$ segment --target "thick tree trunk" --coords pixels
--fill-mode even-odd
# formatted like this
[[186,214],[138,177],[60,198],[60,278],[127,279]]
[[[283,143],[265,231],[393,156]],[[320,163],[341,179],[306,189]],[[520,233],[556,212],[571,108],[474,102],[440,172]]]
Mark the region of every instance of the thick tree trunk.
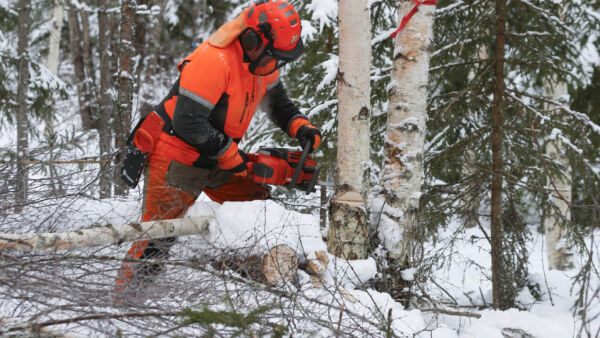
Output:
[[[132,60],[135,54],[135,49],[133,44],[135,35],[135,14],[136,2],[133,0],[124,0],[121,2],[120,45],[119,51],[118,92],[118,102],[117,115],[114,120],[115,146],[117,153],[115,157],[116,163],[120,163],[123,159],[127,136],[131,125],[133,87],[132,66]],[[115,194],[120,195],[124,195],[127,187],[123,184],[117,184],[115,187]],[[116,181],[120,182],[117,172]]]
[[82,35],[78,17],[78,9],[73,4],[69,4],[68,13],[69,36],[70,42],[72,61],[74,67],[75,81],[77,87],[78,99],[82,125],[85,130],[90,130],[93,128],[91,111],[90,107],[91,99],[90,93],[87,87],[85,74],[83,54],[81,46]]
[[[421,188],[424,142],[426,130],[427,110],[426,111],[428,73],[431,49],[433,17],[435,6],[419,6],[418,11],[396,38],[393,59],[393,67],[390,86],[386,135],[384,146],[385,157],[381,180],[385,197],[385,205],[382,212],[379,228],[379,235],[394,262],[402,266],[409,265],[414,239],[414,230],[416,226]],[[401,0],[399,10],[399,22],[416,4],[410,0]]]
[[109,198],[111,195],[112,181],[109,161],[111,152],[111,133],[110,129],[112,114],[114,107],[109,90],[111,87],[111,62],[110,57],[111,53],[109,52],[111,35],[109,30],[110,24],[106,11],[107,7],[104,0],[98,0],[98,23],[99,27],[98,38],[98,46],[100,69],[100,83],[98,111],[101,121],[97,125],[99,140],[100,157],[101,161],[99,175],[99,190],[100,198]]
[[503,179],[503,170],[504,166],[503,157],[503,146],[504,100],[503,96],[504,86],[504,65],[505,45],[506,23],[506,0],[496,0],[496,13],[497,17],[496,26],[496,36],[494,60],[494,85],[492,109],[492,132],[491,136],[492,148],[492,173],[491,196],[491,249],[492,271],[493,297],[493,305],[495,309],[505,309],[511,305],[506,303],[503,291],[502,279],[502,275],[504,271],[503,250],[502,209]]
[[58,71],[59,55],[60,44],[61,38],[61,33],[63,25],[64,11],[63,7],[61,3],[56,3],[53,9],[52,14],[53,21],[52,26],[50,33],[49,44],[49,49],[47,61],[47,66],[52,74],[57,75]]
[[370,64],[371,60],[370,45],[371,33],[368,0],[339,0],[339,20],[340,46],[338,84],[338,96],[339,100],[336,193],[331,205],[328,238],[328,248],[329,252],[345,259],[362,259],[367,257],[368,219],[365,202],[368,191],[369,133],[370,107]]
[[28,172],[27,165],[23,162],[28,159],[28,107],[27,102],[29,79],[30,79],[29,68],[29,53],[28,55],[30,15],[31,6],[27,0],[19,0],[18,5],[18,44],[17,48],[18,60],[17,109],[17,114],[16,118],[17,124],[17,159],[15,185],[15,211],[20,212],[27,200],[28,196]]
[[[552,190],[551,195],[552,201],[558,208],[560,215],[570,221],[571,185],[571,175],[570,164],[564,153],[564,146],[560,139],[556,139],[547,141],[545,153],[547,157],[560,164],[564,171],[565,177],[547,177],[547,187]],[[560,240],[564,237],[565,230],[560,225],[561,219],[551,212],[544,220],[544,225],[546,240],[546,245],[549,265],[549,269],[562,270],[573,268],[574,264],[573,260],[573,256],[568,249],[565,242]],[[566,83],[557,81],[554,85],[548,84],[544,87],[545,96],[558,100],[564,95],[568,94]],[[554,108],[550,106],[546,108],[550,110]]]

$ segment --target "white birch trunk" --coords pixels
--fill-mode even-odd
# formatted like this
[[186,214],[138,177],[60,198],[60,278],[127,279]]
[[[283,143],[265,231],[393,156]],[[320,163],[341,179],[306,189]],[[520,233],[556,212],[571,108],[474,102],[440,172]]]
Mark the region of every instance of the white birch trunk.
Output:
[[[479,221],[478,218],[480,201],[479,192],[474,186],[469,186],[464,194],[462,198],[463,205],[462,209],[463,209],[462,219],[465,227],[470,228],[477,226]],[[461,171],[462,171],[463,177],[468,177],[477,173],[477,166],[475,162],[476,158],[475,153],[471,148],[464,153],[464,164]],[[478,58],[481,62],[485,62],[489,57],[489,55],[486,44],[482,44],[479,49]],[[472,81],[475,77],[475,69],[470,69],[468,77],[469,81]]]
[[[395,44],[393,67],[390,87],[386,136],[384,146],[385,160],[381,178],[381,183],[385,197],[385,205],[382,212],[379,228],[379,235],[382,242],[389,251],[391,258],[398,260],[401,265],[406,264],[412,250],[411,230],[415,225],[421,188],[423,152],[427,118],[426,107],[428,74],[432,35],[433,13],[436,6],[422,5],[405,27],[397,36]],[[401,0],[399,10],[399,22],[416,4],[410,0]]]
[[339,110],[338,117],[338,132],[336,186],[336,194],[331,203],[330,226],[328,233],[328,249],[330,253],[345,259],[364,259],[367,254],[367,240],[368,220],[365,203],[365,199],[368,193],[369,130],[370,110],[370,90],[371,36],[368,0],[339,0],[339,31],[340,41],[338,87]]
[[[564,177],[547,177],[547,185],[551,192],[551,198],[553,203],[558,207],[560,214],[568,220],[570,220],[571,184],[571,174],[569,161],[564,154],[564,146],[560,139],[556,139],[547,141],[545,152],[547,156],[564,169]],[[555,214],[551,213],[545,218],[544,223],[549,269],[560,270],[564,270],[574,267],[573,256],[563,240],[565,230],[560,226],[561,220]],[[548,85],[544,86],[545,95],[558,100],[562,96],[567,94],[567,87],[565,82],[558,82],[552,87]],[[547,110],[553,109],[551,105]]]
[[59,52],[60,43],[61,37],[61,33],[63,25],[64,12],[63,7],[61,3],[56,3],[53,10],[52,14],[53,20],[52,27],[50,32],[49,45],[49,49],[47,61],[47,67],[53,75],[57,75],[58,70]]
[[17,69],[18,73],[17,88],[17,110],[16,114],[17,140],[17,158],[15,185],[15,212],[21,212],[28,199],[28,184],[29,173],[28,166],[22,163],[28,159],[28,142],[29,134],[28,130],[29,122],[28,118],[29,108],[27,100],[30,77],[29,66],[30,68],[30,56],[28,52],[29,46],[29,37],[31,4],[25,0],[19,0],[18,5],[18,35],[17,50],[18,60]]
[[55,233],[23,234],[0,234],[0,251],[7,249],[23,251],[51,251],[118,244],[123,242],[202,234],[208,232],[210,220],[214,217],[188,217],[184,218],[125,224],[116,226],[95,227],[71,232]]

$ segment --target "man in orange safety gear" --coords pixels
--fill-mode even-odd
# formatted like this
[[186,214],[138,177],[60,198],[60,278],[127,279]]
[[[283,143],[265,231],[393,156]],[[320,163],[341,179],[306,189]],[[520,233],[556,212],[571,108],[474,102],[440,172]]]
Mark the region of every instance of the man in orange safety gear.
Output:
[[[153,109],[163,123],[154,140],[144,131],[136,131],[133,138],[135,145],[141,147],[148,138],[152,146],[144,172],[145,182],[142,221],[181,218],[202,192],[215,201],[246,201],[269,198],[269,190],[248,177],[245,156],[238,148],[238,144],[246,131],[257,108],[267,113],[270,119],[290,136],[299,139],[301,144],[311,143],[313,151],[321,142],[321,134],[288,98],[284,87],[278,76],[278,69],[283,65],[298,58],[303,50],[300,19],[295,9],[286,0],[262,1],[253,4],[233,20],[223,25],[178,65],[180,76],[167,96]],[[135,242],[127,254],[128,259],[165,258],[175,238],[148,240]],[[158,272],[162,266],[129,261],[123,263],[117,281],[117,290],[133,287],[132,280],[139,281]]]

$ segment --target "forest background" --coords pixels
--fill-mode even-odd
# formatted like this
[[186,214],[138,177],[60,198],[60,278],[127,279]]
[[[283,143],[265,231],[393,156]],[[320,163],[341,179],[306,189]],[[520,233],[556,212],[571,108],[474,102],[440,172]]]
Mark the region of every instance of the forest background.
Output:
[[[98,203],[107,215],[115,204],[140,201],[140,189],[126,190],[115,175],[115,168],[122,159],[119,151],[132,125],[167,93],[177,76],[176,64],[215,30],[246,7],[250,1],[170,0],[125,1],[5,1],[0,2],[0,105],[1,115],[0,212],[2,233],[64,230],[67,224],[74,230],[100,223],[99,217],[68,213]],[[600,313],[591,300],[598,297],[597,245],[600,214],[600,79],[599,2],[590,0],[566,1],[511,0],[506,2],[506,46],[501,56],[503,67],[501,116],[504,164],[501,174],[504,190],[502,194],[503,298],[500,309],[523,308],[519,301],[523,289],[542,302],[544,285],[529,272],[532,241],[546,232],[548,221],[562,229],[557,249],[564,251],[563,261],[555,270],[571,271],[574,301],[569,308],[580,317],[579,335],[598,336],[589,325]],[[441,269],[453,258],[455,243],[466,238],[473,243],[490,242],[493,203],[492,192],[497,170],[493,168],[494,93],[500,85],[494,70],[498,57],[496,22],[501,12],[495,4],[479,0],[439,1],[435,9],[427,92],[427,121],[423,159],[423,176],[417,223],[409,237],[419,244],[411,251],[412,283],[411,306],[438,307],[456,294],[431,297],[423,285],[433,285],[432,270]],[[338,109],[337,88],[339,57],[338,1],[293,1],[302,19],[302,36],[306,46],[301,59],[282,70],[282,77],[294,102],[323,131],[324,143],[313,155],[323,167],[322,181],[336,180],[337,123]],[[389,278],[386,251],[378,226],[382,209],[384,146],[395,41],[388,36],[398,27],[398,1],[372,0],[367,2],[370,10],[371,62],[370,160],[364,169],[369,187],[370,232],[368,238],[369,254],[381,274],[365,285],[390,294],[397,300],[406,295],[398,291],[398,279]],[[288,208],[317,216],[322,229],[328,226],[326,208],[333,193],[324,188],[309,196],[277,189],[273,199]],[[241,146],[248,153],[265,146],[298,147],[258,112]],[[35,290],[35,282],[27,278],[13,279],[6,270],[2,277],[8,286],[2,293],[8,300],[16,290]],[[5,270],[18,262],[31,262],[41,256],[14,256],[2,253]],[[484,294],[479,302],[472,303],[470,308],[486,308],[493,302]],[[492,280],[487,267],[478,266],[475,270],[483,279]],[[70,261],[90,261],[89,251]],[[28,264],[35,276],[45,269]],[[119,210],[126,217],[138,217],[130,211]],[[57,266],[70,260],[58,255]],[[31,309],[15,308],[14,313],[27,313]],[[455,311],[465,310],[455,300]]]

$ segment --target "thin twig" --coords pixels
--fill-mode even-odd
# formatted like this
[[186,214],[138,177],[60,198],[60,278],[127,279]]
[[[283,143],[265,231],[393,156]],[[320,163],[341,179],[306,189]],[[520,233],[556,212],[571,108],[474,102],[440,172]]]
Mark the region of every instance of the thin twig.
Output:
[[341,326],[342,318],[344,310],[344,303],[341,304],[341,308],[340,310],[338,324],[337,329],[337,333],[339,334]]
[[0,334],[4,334],[10,332],[21,331],[30,329],[36,331],[43,327],[64,324],[68,324],[90,320],[113,319],[130,318],[153,317],[171,317],[184,315],[180,310],[175,312],[150,312],[142,313],[138,312],[119,314],[103,314],[83,316],[76,317],[58,320],[53,320],[40,323],[33,323],[31,324],[13,327],[7,330],[0,331]]
[[481,314],[470,312],[449,310],[437,308],[426,308],[422,309],[416,308],[418,309],[422,312],[432,312],[446,314],[448,315],[461,316],[476,318],[481,318]]

